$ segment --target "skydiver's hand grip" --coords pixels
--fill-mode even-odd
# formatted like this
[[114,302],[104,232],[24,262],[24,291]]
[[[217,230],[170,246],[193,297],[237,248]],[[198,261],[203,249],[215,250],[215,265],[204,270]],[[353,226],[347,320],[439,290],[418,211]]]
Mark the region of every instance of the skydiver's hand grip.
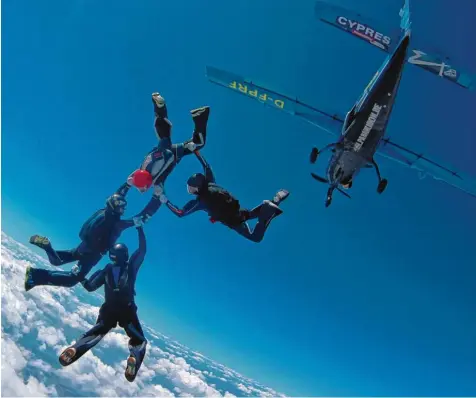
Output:
[[184,148],[190,151],[190,152],[194,152],[197,146],[193,141],[189,141],[184,144]]
[[139,216],[140,217],[133,217],[133,221],[136,228],[140,228],[143,227],[144,223],[144,222],[143,218]]
[[164,188],[165,187],[161,184],[154,186],[154,196],[159,197],[165,192]]

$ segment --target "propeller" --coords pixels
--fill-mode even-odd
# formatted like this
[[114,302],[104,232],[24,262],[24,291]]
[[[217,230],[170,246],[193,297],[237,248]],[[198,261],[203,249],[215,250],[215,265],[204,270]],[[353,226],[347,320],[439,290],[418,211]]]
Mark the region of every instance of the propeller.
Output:
[[329,183],[329,181],[325,178],[317,175],[313,173],[311,173],[311,176],[316,180],[322,183],[330,184]]
[[319,153],[319,152],[318,148],[314,147],[311,151],[310,158],[311,165],[312,164],[316,163]]
[[337,187],[336,189],[342,194],[348,198],[351,199],[351,196],[341,189]]

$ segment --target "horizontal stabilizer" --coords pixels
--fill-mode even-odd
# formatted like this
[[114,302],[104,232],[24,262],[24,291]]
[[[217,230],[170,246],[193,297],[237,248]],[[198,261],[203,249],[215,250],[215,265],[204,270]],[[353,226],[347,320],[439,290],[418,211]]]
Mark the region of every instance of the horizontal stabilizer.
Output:
[[[362,15],[354,11],[347,9],[322,1],[317,1],[315,7],[315,14],[317,19],[339,29],[347,32],[358,38],[367,42],[390,54],[398,43],[401,35],[400,30],[392,29],[386,26],[381,22],[376,21]],[[412,46],[408,53],[407,62],[423,69],[467,89],[473,90],[476,86],[476,74],[471,74],[464,72],[459,68],[446,62],[447,57],[442,57],[435,55],[429,54],[418,47]],[[401,12],[401,25],[402,29],[407,30],[411,27],[410,14],[408,6],[408,0],[406,0]]]

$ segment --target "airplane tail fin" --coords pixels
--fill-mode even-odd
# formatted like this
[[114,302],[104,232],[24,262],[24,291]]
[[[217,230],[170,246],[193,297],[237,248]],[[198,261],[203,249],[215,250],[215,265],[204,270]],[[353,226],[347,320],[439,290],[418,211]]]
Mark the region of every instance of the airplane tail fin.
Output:
[[400,11],[399,15],[401,18],[400,27],[402,31],[403,36],[410,36],[411,32],[411,24],[410,11],[409,4],[410,0],[404,0],[404,4]]

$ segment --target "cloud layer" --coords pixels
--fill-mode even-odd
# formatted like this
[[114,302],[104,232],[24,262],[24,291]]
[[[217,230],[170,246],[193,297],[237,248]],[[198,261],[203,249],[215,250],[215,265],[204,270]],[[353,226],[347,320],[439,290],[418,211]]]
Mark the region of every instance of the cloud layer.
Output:
[[264,386],[176,342],[147,326],[143,325],[149,343],[146,357],[135,383],[128,383],[124,377],[124,367],[128,355],[126,334],[120,328],[114,329],[91,351],[70,367],[63,368],[59,365],[57,357],[63,349],[94,324],[102,299],[98,293],[88,293],[80,286],[70,289],[47,287],[38,287],[25,294],[23,287],[25,269],[29,264],[49,269],[49,263],[2,232],[2,266],[1,275],[2,297],[2,334],[1,338],[2,396],[109,396],[179,397],[204,396],[210,397],[257,396],[285,396]]

